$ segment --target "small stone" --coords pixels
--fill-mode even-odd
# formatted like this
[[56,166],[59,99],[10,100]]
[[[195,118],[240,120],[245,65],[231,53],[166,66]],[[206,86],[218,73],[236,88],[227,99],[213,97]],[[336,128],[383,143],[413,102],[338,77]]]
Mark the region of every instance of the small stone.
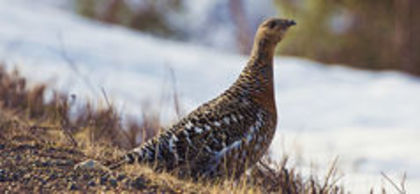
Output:
[[87,180],[91,179],[91,176],[88,174],[83,174],[82,176],[83,180]]
[[33,150],[31,151],[32,153],[30,154],[35,154],[35,155],[39,154],[38,150]]
[[46,161],[44,162],[42,162],[40,166],[42,167],[46,167],[50,165],[50,162]]
[[122,184],[126,187],[128,187],[126,188],[130,187],[131,183],[130,185],[131,181],[130,179],[126,179],[122,181]]
[[7,181],[7,176],[5,170],[1,169],[0,170],[0,182],[4,182]]
[[85,170],[93,169],[98,165],[97,162],[98,161],[92,160],[87,160],[82,162],[81,162],[76,165],[75,165],[74,169],[76,170],[80,169]]
[[68,186],[68,189],[71,190],[77,190],[78,189],[77,185],[73,182],[70,182]]
[[4,149],[5,147],[5,145],[4,144],[0,144],[0,149]]
[[102,176],[100,179],[100,183],[101,185],[105,185],[108,179],[108,176],[106,175]]
[[90,180],[88,183],[89,188],[90,187],[92,187],[96,186],[96,182],[94,180]]
[[41,185],[45,185],[47,182],[48,181],[44,178],[40,178],[38,179],[40,184]]
[[74,165],[74,169],[77,170],[100,170],[111,171],[111,170],[97,161],[93,160],[87,160],[82,162],[81,162],[75,165],[73,161],[69,161],[68,165],[69,164]]
[[20,175],[17,173],[13,173],[11,177],[12,179],[12,181],[16,181],[19,180]]
[[76,163],[72,160],[65,160],[63,161],[62,161],[58,164],[56,165],[59,166],[74,166],[75,164]]
[[54,173],[50,174],[50,176],[48,178],[48,180],[55,180],[57,177],[58,176]]
[[112,177],[109,181],[111,186],[113,187],[117,187],[118,185],[117,180],[113,178]]
[[127,176],[124,174],[120,174],[119,176],[118,174],[117,180],[120,181],[124,180]]

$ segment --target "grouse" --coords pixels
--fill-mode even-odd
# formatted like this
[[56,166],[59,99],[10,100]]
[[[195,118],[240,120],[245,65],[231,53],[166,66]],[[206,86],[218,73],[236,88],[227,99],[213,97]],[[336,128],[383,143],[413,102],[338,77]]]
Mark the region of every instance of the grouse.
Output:
[[181,174],[196,178],[201,177],[207,178],[224,177],[238,177],[257,162],[267,150],[274,136],[277,120],[277,115],[274,96],[273,75],[273,57],[276,45],[281,41],[289,27],[297,24],[291,20],[275,18],[270,18],[263,22],[259,27],[256,34],[253,47],[249,61],[234,84],[216,98],[203,104],[165,131],[129,152],[118,162],[109,167],[113,169],[125,164],[131,164],[135,162],[152,165],[155,169],[170,171],[178,170]]

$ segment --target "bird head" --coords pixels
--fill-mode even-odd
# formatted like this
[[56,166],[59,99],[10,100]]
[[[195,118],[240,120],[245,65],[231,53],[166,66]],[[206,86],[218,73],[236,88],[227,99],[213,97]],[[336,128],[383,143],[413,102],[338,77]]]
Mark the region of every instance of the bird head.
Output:
[[289,27],[296,25],[296,23],[292,20],[276,18],[272,18],[265,20],[259,27],[257,33],[257,37],[259,37],[259,39],[266,39],[275,44],[277,44],[284,36]]

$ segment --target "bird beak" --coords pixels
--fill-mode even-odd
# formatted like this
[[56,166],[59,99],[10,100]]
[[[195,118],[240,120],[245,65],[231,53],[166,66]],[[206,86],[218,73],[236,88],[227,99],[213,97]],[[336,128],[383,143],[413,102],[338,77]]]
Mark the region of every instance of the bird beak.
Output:
[[296,25],[296,22],[292,20],[287,20],[285,23],[286,26],[288,27]]

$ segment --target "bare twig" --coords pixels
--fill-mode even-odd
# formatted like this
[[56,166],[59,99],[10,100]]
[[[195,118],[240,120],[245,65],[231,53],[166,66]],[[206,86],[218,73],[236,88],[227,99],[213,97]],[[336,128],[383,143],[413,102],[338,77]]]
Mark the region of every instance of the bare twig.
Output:
[[83,75],[77,66],[76,63],[73,58],[70,57],[66,51],[66,49],[64,41],[61,33],[58,33],[57,36],[58,39],[60,44],[60,55],[62,58],[70,68],[70,69],[78,75],[92,91],[93,92],[95,91],[93,85],[87,76]]
[[105,87],[101,87],[101,91],[108,106],[108,108],[111,108],[112,106],[109,100],[106,92],[104,88]]
[[270,172],[270,173],[274,178],[276,174],[273,169],[269,167],[266,163],[261,160],[260,159],[259,164],[264,168],[269,172]]
[[170,77],[172,85],[173,92],[173,96],[175,109],[178,119],[180,118],[182,114],[181,111],[179,100],[179,96],[178,95],[179,93],[176,86],[176,78],[174,70],[171,66],[168,66],[169,68]]
[[325,191],[330,184],[328,184],[329,180],[335,175],[337,168],[338,156],[333,160],[333,162],[331,166],[328,171],[327,175],[326,175],[324,184],[322,188],[322,191]]
[[404,183],[405,185],[406,174],[404,173],[403,179],[401,183],[402,187],[400,189],[398,186],[392,179],[383,172],[381,172],[381,174],[385,179],[386,180],[401,194],[406,194],[405,188]]
[[73,147],[77,147],[78,145],[78,143],[71,133],[66,129],[64,128],[60,128],[63,130],[61,130],[65,136],[69,141],[71,143]]
[[402,180],[400,185],[402,190],[402,191],[406,192],[405,185],[405,181],[406,183],[407,176],[406,172],[404,172]]

